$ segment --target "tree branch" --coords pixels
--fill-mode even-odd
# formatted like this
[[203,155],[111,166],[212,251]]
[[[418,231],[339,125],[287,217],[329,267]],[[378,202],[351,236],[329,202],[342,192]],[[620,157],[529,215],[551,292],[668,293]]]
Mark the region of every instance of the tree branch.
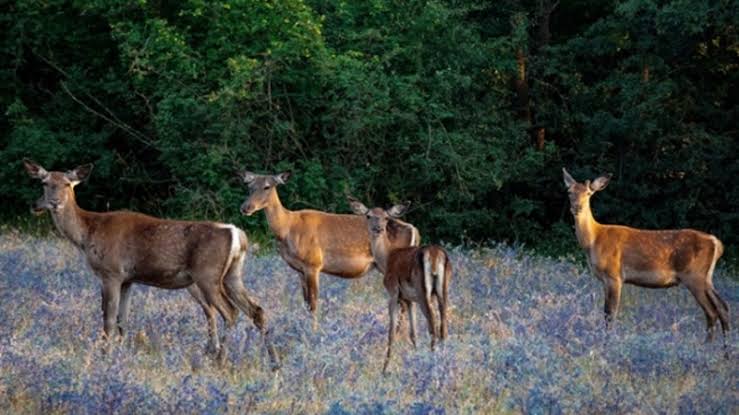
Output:
[[69,95],[73,100],[79,104],[86,110],[92,114],[102,119],[126,132],[147,146],[152,146],[153,144],[151,140],[147,137],[126,124],[122,122],[114,120],[90,107],[81,100],[70,91],[65,81],[61,81],[60,84],[67,95]]
[[[95,110],[86,104],[71,92],[65,81],[60,81],[63,90],[68,95],[76,102],[82,106],[85,110],[115,126],[132,136],[147,146],[154,145],[151,139],[122,121],[109,109],[104,105],[97,98],[86,92],[85,95],[91,99],[108,113],[109,117]],[[67,80],[71,79],[70,75],[58,65],[35,50],[32,49],[32,53],[52,68],[64,76]]]

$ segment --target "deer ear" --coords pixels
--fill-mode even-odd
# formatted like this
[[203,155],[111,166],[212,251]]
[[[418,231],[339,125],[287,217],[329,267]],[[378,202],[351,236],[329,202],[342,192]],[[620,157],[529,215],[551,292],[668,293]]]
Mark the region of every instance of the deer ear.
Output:
[[87,179],[93,170],[93,166],[92,162],[87,164],[81,165],[72,170],[65,173],[65,176],[76,185],[77,184]]
[[388,211],[387,211],[389,215],[396,218],[401,216],[406,213],[406,212],[409,207],[411,202],[410,201],[406,201],[405,203],[392,206]]
[[44,180],[50,174],[44,168],[37,163],[29,159],[25,158],[23,160],[24,167],[29,175],[30,177],[41,180]]
[[567,189],[571,188],[570,187],[576,183],[577,183],[575,179],[567,172],[565,168],[562,169],[563,173],[564,183]]
[[353,212],[358,215],[366,215],[369,210],[366,206],[356,199],[351,196],[347,196],[347,200]]
[[241,173],[241,178],[245,184],[250,184],[255,180],[256,180],[257,175],[256,174],[249,171],[245,171]]
[[278,184],[285,184],[287,181],[291,176],[291,171],[286,171],[288,172],[283,172],[276,175],[274,177]]
[[595,179],[590,185],[590,189],[594,192],[599,191],[605,188],[608,184],[612,176],[612,174],[606,174]]

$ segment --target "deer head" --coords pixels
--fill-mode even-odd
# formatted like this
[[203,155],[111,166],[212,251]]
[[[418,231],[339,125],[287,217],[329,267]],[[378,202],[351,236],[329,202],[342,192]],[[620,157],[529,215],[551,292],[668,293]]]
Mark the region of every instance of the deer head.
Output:
[[589,209],[589,201],[592,195],[596,192],[604,189],[608,184],[612,176],[611,174],[603,175],[593,180],[594,181],[587,180],[583,183],[577,182],[563,167],[564,184],[568,191],[571,207],[571,211],[574,216],[578,216],[584,209]]
[[37,200],[32,208],[33,213],[40,213],[44,210],[49,210],[53,212],[58,212],[64,208],[70,201],[74,201],[74,187],[89,176],[93,168],[92,164],[81,165],[74,169],[66,172],[48,171],[38,164],[28,159],[24,159],[23,164],[28,174],[33,178],[40,180],[43,184],[44,192],[43,196]]
[[242,180],[249,187],[249,194],[247,198],[241,206],[240,210],[243,215],[250,216],[256,212],[268,206],[278,185],[285,184],[291,175],[291,172],[283,172],[276,175],[259,175],[248,171],[244,171],[241,176]]
[[387,210],[377,207],[370,209],[355,198],[348,197],[349,204],[355,214],[367,217],[368,228],[373,240],[386,235],[389,220],[396,219],[402,216],[408,209],[410,202],[393,206]]

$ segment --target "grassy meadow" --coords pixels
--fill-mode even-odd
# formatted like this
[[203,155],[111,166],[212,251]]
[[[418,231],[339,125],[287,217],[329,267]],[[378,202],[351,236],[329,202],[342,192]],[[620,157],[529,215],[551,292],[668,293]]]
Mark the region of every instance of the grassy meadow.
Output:
[[[377,271],[353,282],[323,275],[320,296],[320,328],[314,332],[300,292],[298,276],[275,254],[248,258],[243,275],[252,296],[265,308],[283,367],[278,373],[272,373],[258,332],[242,314],[231,333],[229,362],[223,369],[204,353],[207,337],[204,314],[184,290],[169,291],[139,286],[133,288],[128,336],[109,353],[103,354],[99,283],[72,244],[53,237],[35,237],[7,230],[0,235],[0,413],[327,413],[331,414],[380,413],[440,414],[475,413],[694,413],[727,414],[739,412],[739,347],[734,334],[729,337],[729,360],[723,356],[720,330],[713,344],[704,344],[704,315],[686,289],[652,290],[625,287],[621,313],[613,331],[606,336],[602,316],[602,287],[575,258],[545,259],[508,245],[476,250],[451,249],[455,272],[450,291],[451,311],[450,338],[432,353],[422,314],[418,312],[419,348],[413,351],[404,325],[387,377],[381,375],[388,323],[384,290]],[[734,311],[739,305],[739,279],[720,266],[714,277],[716,287]],[[736,311],[731,312],[732,327],[739,324]]]

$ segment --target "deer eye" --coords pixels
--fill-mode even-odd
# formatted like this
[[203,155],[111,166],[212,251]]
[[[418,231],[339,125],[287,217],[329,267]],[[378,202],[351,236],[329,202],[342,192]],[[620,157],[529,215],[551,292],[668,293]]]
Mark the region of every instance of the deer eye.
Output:
[[267,190],[270,189],[271,186],[267,185],[266,185],[263,190]]

